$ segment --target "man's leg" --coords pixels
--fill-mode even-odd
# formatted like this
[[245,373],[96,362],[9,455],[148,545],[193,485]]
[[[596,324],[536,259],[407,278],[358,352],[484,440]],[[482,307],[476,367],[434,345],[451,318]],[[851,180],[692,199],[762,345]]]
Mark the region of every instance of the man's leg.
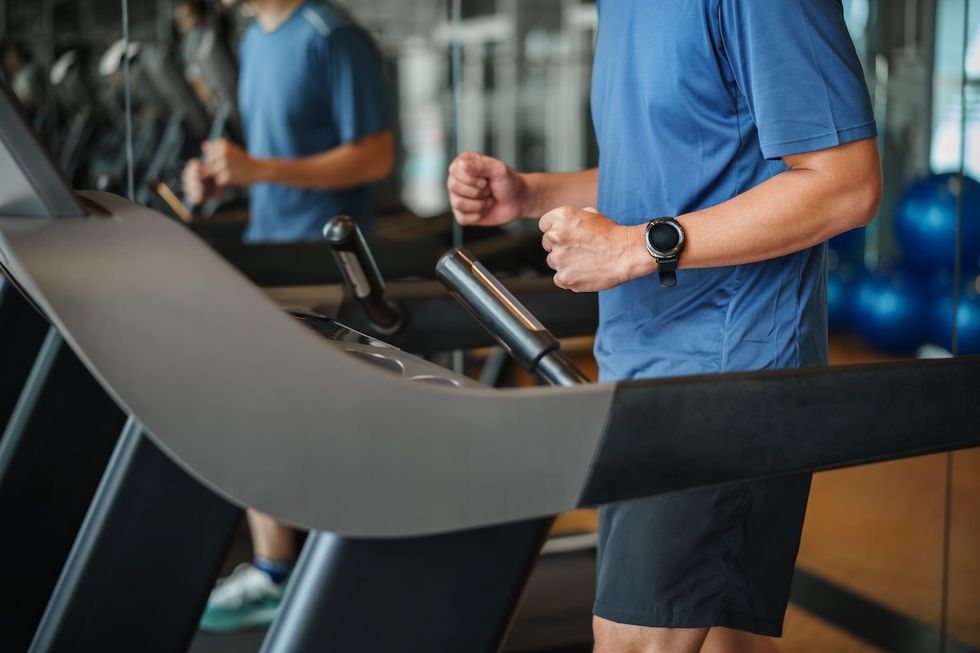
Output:
[[662,652],[677,653],[719,653],[778,653],[779,649],[771,638],[722,627],[685,629],[679,628],[651,628],[617,623],[594,616],[593,625],[595,644],[594,653],[658,653]]
[[275,617],[282,599],[286,583],[296,556],[296,532],[291,528],[276,521],[269,516],[250,509],[247,514],[254,550],[254,562],[239,565],[230,576],[221,580],[211,593],[200,624],[201,629],[210,632],[232,632],[254,627],[264,627],[270,625]]
[[246,514],[253,542],[255,557],[290,564],[296,556],[296,532],[292,528],[281,523],[268,516],[253,509],[249,509]]
[[700,653],[779,653],[779,649],[772,638],[759,635],[720,627],[710,629]]
[[697,650],[734,652],[775,650],[772,642],[745,633],[775,636],[780,635],[809,488],[809,475],[791,477],[705,489],[654,498],[628,501],[601,507],[597,567],[597,595],[594,608],[597,651],[603,653],[664,650],[693,651]]
[[599,617],[593,617],[593,630],[595,642],[594,653],[697,653],[702,649],[702,645],[708,632],[708,628],[653,628],[616,623]]

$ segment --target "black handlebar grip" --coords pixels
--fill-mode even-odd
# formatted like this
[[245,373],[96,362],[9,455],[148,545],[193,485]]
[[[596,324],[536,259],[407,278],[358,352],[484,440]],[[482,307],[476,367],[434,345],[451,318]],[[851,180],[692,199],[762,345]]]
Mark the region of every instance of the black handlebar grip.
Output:
[[350,216],[338,215],[328,221],[324,228],[324,236],[331,248],[334,257],[352,295],[365,312],[374,329],[383,334],[390,335],[398,332],[404,324],[404,316],[401,310],[387,297],[382,276],[374,258],[360,230]]
[[560,343],[483,265],[464,250],[455,249],[442,256],[436,267],[436,276],[450,292],[494,338],[498,343],[526,369],[541,376],[552,385],[576,385],[590,381],[560,350]]

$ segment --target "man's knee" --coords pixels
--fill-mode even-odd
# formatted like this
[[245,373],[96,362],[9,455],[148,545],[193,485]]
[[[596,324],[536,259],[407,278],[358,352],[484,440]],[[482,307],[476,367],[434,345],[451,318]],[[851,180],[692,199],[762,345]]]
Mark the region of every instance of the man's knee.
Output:
[[593,620],[593,631],[595,643],[594,653],[698,653],[708,632],[707,628],[655,628],[617,623],[594,615]]

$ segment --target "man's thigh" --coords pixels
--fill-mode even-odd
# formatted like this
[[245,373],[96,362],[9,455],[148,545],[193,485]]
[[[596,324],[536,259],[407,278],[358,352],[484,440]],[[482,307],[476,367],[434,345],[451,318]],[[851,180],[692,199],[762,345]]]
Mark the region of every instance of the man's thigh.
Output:
[[700,628],[720,626],[773,636],[780,634],[811,480],[809,474],[706,489],[610,505],[600,509],[600,531],[595,615],[618,623],[660,628]]

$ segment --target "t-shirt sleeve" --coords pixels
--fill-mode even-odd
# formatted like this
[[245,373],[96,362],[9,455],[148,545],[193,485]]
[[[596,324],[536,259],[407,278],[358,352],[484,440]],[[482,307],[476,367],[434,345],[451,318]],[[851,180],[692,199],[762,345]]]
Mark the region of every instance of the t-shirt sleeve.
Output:
[[357,29],[349,28],[339,28],[330,33],[327,44],[328,78],[331,112],[341,143],[347,143],[389,129],[390,125],[387,90],[384,78],[380,53],[368,35]]
[[736,83],[745,98],[758,131],[761,149],[765,157],[770,159],[823,149],[875,136],[876,130],[868,92],[856,51],[847,30],[840,0],[720,0],[720,36]]

